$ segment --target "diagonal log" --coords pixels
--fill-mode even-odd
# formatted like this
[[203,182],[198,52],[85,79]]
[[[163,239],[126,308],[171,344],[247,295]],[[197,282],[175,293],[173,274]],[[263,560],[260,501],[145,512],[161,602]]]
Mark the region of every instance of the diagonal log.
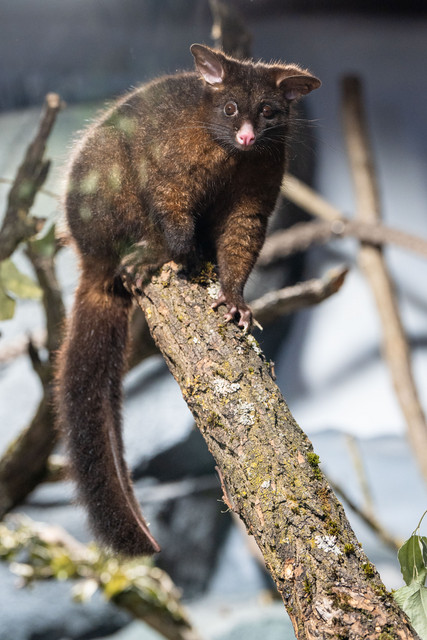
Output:
[[204,287],[196,281],[189,281],[172,262],[147,286],[144,297],[134,294],[145,314],[152,334],[170,369],[180,386],[184,397],[217,463],[227,490],[227,501],[242,519],[260,548],[292,621],[298,639],[345,637],[354,640],[364,637],[374,640],[382,638],[392,629],[394,637],[402,639],[417,638],[406,617],[386,590],[376,571],[363,552],[346,518],[343,508],[332,492],[319,466],[319,461],[307,437],[296,423],[271,375],[270,367],[253,338],[245,335],[233,325],[222,323],[221,308],[217,314],[209,308],[217,286]]

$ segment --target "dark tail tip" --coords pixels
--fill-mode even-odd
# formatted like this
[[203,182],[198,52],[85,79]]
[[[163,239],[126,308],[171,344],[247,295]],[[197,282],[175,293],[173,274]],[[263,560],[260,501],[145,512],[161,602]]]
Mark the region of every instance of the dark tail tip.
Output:
[[[123,557],[134,557],[146,555],[151,555],[160,551],[160,546],[152,535],[147,524],[144,519],[127,475],[121,473],[120,469],[112,465],[107,475],[102,476],[102,482],[95,483],[91,482],[91,477],[85,484],[78,482],[80,498],[87,508],[91,527],[96,537],[102,545]],[[101,472],[96,474],[100,480]],[[99,466],[93,471],[99,470]]]

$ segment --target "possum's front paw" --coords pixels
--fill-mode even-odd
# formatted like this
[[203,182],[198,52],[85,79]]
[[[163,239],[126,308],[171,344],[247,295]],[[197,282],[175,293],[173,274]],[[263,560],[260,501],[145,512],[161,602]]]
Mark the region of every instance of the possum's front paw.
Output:
[[225,315],[224,318],[226,322],[233,321],[238,319],[237,325],[243,329],[246,334],[252,326],[253,322],[252,312],[246,303],[242,300],[235,301],[228,297],[221,291],[215,301],[211,306],[211,308],[216,309],[224,303],[227,307],[228,311]]

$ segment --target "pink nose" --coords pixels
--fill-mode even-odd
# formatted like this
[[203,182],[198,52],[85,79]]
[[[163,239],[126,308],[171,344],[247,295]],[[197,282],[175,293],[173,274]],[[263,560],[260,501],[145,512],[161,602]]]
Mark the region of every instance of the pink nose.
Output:
[[252,125],[248,122],[244,122],[236,134],[236,139],[238,143],[245,147],[250,146],[255,142],[255,134]]

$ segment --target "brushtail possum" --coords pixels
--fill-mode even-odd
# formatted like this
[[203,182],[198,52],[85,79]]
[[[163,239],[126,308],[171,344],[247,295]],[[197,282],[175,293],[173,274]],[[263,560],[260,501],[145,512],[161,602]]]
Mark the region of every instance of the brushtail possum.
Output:
[[65,201],[67,225],[79,258],[81,272],[66,336],[58,357],[57,400],[59,423],[64,433],[80,500],[87,510],[93,531],[101,543],[118,553],[132,556],[160,551],[140,512],[124,457],[121,423],[122,381],[132,300],[119,275],[123,258],[137,247],[140,278],[146,279],[165,261],[184,262],[196,252],[218,264],[221,292],[212,307],[226,306],[226,320],[235,320],[245,331],[251,326],[251,313],[243,298],[244,286],[263,244],[268,219],[276,203],[286,163],[286,149],[292,125],[292,105],[295,100],[320,86],[319,80],[297,65],[240,61],[196,43],[191,48],[196,71],[159,78],[125,95],[91,125],[75,146],[69,167]]

